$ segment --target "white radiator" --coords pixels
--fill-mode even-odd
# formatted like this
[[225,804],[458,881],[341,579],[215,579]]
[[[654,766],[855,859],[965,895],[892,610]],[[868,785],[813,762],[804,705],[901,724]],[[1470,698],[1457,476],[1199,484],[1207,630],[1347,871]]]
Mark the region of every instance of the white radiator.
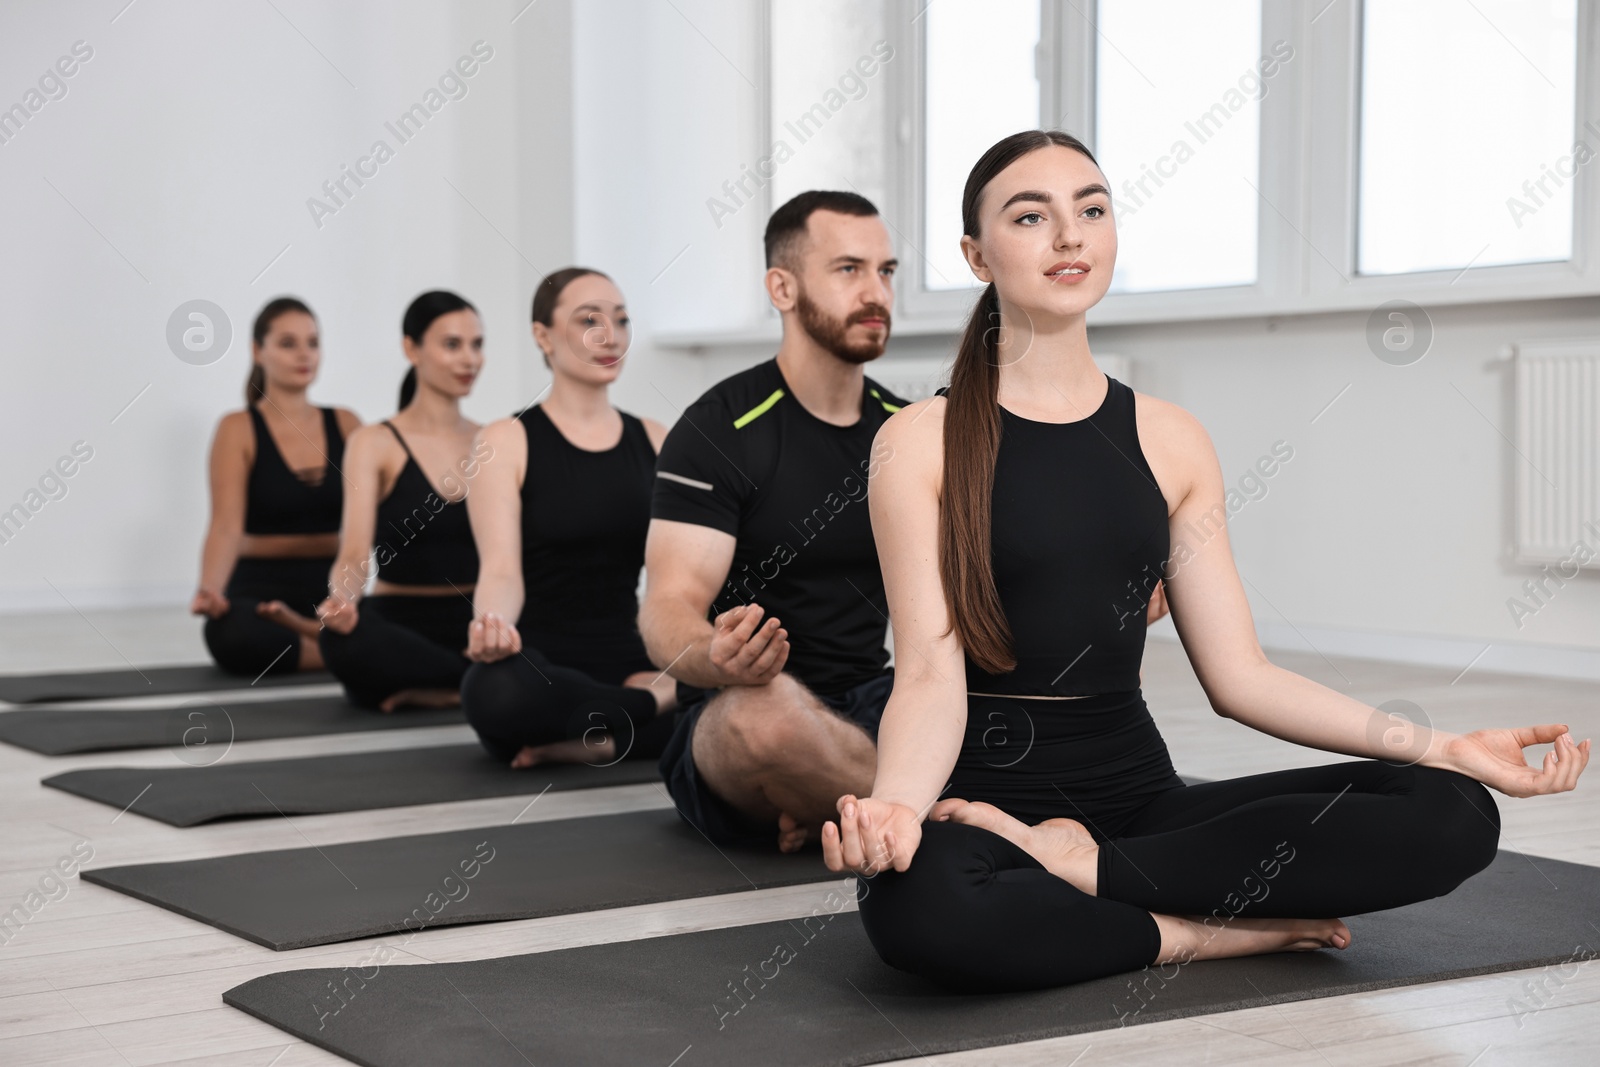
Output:
[[1600,338],[1536,341],[1515,346],[1514,438],[1520,455],[1515,464],[1515,559],[1518,564],[1540,565],[1566,562],[1568,571],[1574,565],[1600,570],[1600,552],[1584,562],[1574,559],[1574,548],[1581,540],[1593,550],[1600,547]]
[[[932,395],[939,388],[948,384],[950,360],[923,358],[898,359],[887,357],[866,365],[867,375],[907,401],[916,401]],[[1102,371],[1114,379],[1131,386],[1132,365],[1127,357],[1113,354],[1100,355],[1096,354],[1093,358]]]

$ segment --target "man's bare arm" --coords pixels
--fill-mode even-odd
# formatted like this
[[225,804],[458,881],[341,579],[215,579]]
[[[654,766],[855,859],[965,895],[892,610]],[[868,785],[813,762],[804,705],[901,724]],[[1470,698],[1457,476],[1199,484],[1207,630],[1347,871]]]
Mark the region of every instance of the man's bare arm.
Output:
[[705,616],[728,572],[736,547],[735,537],[710,527],[662,519],[651,519],[645,552],[646,590],[637,621],[651,661],[685,683],[706,688],[764,684],[780,673],[788,655],[788,640],[780,619],[769,617],[758,604],[741,605],[721,614],[713,624]]

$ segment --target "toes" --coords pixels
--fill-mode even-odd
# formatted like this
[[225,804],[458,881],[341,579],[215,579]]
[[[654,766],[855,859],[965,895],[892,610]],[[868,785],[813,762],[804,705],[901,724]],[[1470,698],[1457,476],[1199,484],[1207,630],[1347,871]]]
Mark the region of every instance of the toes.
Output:
[[957,811],[968,805],[969,802],[959,798],[949,798],[937,802],[930,810],[930,817],[936,821],[944,821]]
[[989,828],[1010,819],[997,808],[983,802],[963,802],[949,814],[952,821]]

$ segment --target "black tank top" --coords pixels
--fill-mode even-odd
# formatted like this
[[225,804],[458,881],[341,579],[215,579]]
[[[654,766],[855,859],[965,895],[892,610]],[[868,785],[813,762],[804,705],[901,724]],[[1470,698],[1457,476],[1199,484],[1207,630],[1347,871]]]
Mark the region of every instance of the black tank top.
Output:
[[1072,423],[1033,422],[1000,408],[1002,427],[992,498],[992,563],[999,599],[1011,631],[1017,667],[1004,675],[989,675],[967,659],[968,692],[1016,695],[1078,696],[1137,690],[1146,634],[1145,608],[1169,554],[1168,507],[1138,441],[1133,390],[1110,377],[1105,401],[1092,415]]
[[522,567],[526,598],[518,628],[541,632],[634,633],[638,606],[636,593],[649,521],[656,454],[641,420],[622,411],[622,439],[612,449],[596,452],[576,447],[561,434],[540,406],[533,406],[519,416],[527,436],[528,456],[521,494]]
[[[950,778],[949,795],[989,802],[1029,824],[1060,815],[1082,820],[1098,842],[1115,835],[1151,798],[1183,784],[1140,691],[1139,668],[1145,641],[1147,601],[1169,552],[1167,505],[1137,439],[1134,391],[1111,378],[1102,406],[1086,419],[1064,424],[1035,422],[1000,409],[1002,428],[992,501],[992,559],[998,594],[1012,634],[1017,667],[1004,675],[989,675],[967,660],[968,716],[962,746]],[[1024,699],[1034,696],[1076,696],[1073,700]]]
[[374,548],[377,555],[378,577],[397,584],[414,585],[470,584],[476,581],[479,563],[464,498],[450,503],[432,487],[399,431],[388,421],[383,422],[405,450],[408,458],[389,494],[378,504]]
[[255,455],[247,481],[245,533],[255,535],[328,533],[339,531],[343,499],[340,466],[343,456],[344,441],[334,408],[322,408],[326,453],[320,481],[313,482],[303,479],[290,470],[277,447],[258,408],[253,405],[248,407],[256,442]]

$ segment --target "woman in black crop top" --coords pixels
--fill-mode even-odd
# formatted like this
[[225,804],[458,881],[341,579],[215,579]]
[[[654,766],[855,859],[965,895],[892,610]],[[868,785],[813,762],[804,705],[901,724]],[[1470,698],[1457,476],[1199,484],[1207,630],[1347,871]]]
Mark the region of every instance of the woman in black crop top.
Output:
[[[458,703],[478,560],[464,501],[481,462],[472,442],[479,427],[458,410],[483,366],[483,331],[475,308],[455,293],[434,291],[420,295],[407,310],[402,323],[404,351],[412,366],[402,387],[399,414],[352,435],[344,468],[345,506],[338,556],[328,576],[329,596],[315,609],[325,628],[319,640],[325,661],[354,703],[388,712],[402,706],[450,707]],[[376,574],[372,595],[364,595],[367,580]]]
[[203,550],[199,587],[191,602],[191,613],[205,616],[204,639],[215,662],[225,670],[245,676],[320,669],[323,665],[316,637],[315,605],[326,595],[326,575],[337,546],[342,500],[340,470],[345,437],[360,425],[359,417],[347,409],[317,408],[306,396],[320,366],[321,350],[317,323],[309,308],[296,298],[282,297],[269,302],[256,317],[252,333],[252,368],[246,390],[247,408],[225,415],[216,429],[209,460],[211,515]]
[[485,465],[468,506],[483,561],[468,656],[475,661],[462,686],[463,709],[489,752],[519,768],[546,761],[612,762],[622,758],[655,758],[670,735],[671,717],[659,713],[676,707],[675,682],[651,665],[636,628],[636,591],[643,559],[655,458],[666,427],[614,409],[607,395],[629,347],[629,324],[621,294],[609,277],[587,268],[566,268],[543,279],[534,294],[531,329],[553,377],[547,398],[514,417],[493,422],[482,433],[482,447],[495,461]]
[[[953,986],[991,990],[1043,987],[1188,960],[1350,946],[1350,929],[1335,916],[1391,908],[1445,894],[1495,859],[1500,816],[1486,785],[1517,798],[1572,789],[1590,753],[1555,724],[1457,734],[1406,724],[1268,662],[1260,648],[1227,540],[1225,489],[1211,441],[1191,415],[1103,376],[1090,359],[1084,313],[1107,292],[1118,244],[1107,180],[1081,142],[1058,131],[1029,131],[1001,140],[973,168],[963,197],[964,254],[984,289],[959,347],[948,392],[897,412],[878,434],[893,456],[870,485],[869,506],[899,652],[892,694],[883,715],[872,796],[844,796],[822,835],[827,866],[859,873],[860,918],[885,962]],[[1192,785],[1180,781],[1138,688],[1146,602],[1159,579],[1189,658],[1217,713],[1276,737],[1358,760]],[[1552,743],[1541,771],[1525,765],[1523,747]]]

